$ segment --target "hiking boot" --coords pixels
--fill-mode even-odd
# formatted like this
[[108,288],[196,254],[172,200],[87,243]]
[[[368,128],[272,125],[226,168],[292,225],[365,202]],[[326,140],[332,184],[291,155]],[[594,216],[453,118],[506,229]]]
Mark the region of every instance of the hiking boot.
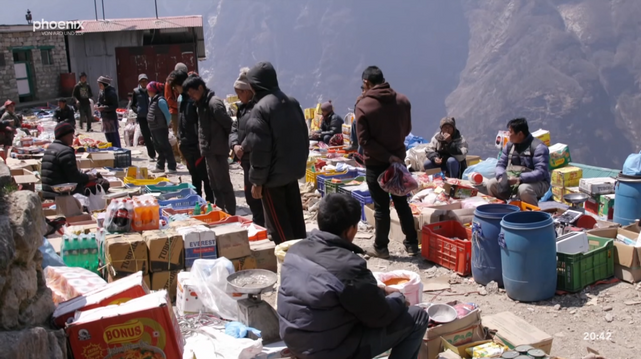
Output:
[[414,256],[418,255],[420,251],[419,250],[418,245],[409,245],[405,247],[406,251],[409,256]]
[[152,173],[165,173],[165,170],[163,169],[156,168],[150,171]]
[[381,249],[379,249],[372,245],[372,246],[369,247],[365,249],[365,253],[371,257],[375,257],[383,259],[388,259],[391,257],[387,248]]
[[177,170],[173,169],[175,170],[168,169],[170,170],[168,170],[164,173],[169,174],[177,174]]

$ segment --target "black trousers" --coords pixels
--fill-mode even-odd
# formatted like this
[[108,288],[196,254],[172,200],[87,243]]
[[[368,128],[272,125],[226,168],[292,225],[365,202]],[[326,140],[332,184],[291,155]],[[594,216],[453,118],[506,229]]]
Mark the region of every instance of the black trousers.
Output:
[[[389,243],[390,221],[390,194],[382,189],[378,183],[378,177],[389,168],[389,165],[381,166],[366,166],[366,179],[375,209],[375,247],[378,249],[386,249]],[[393,203],[398,215],[402,230],[406,238],[404,241],[405,247],[418,245],[417,232],[415,228],[413,216],[407,197],[392,196]]]
[[[265,227],[265,220],[263,208],[262,200],[253,198],[251,191],[252,187],[249,177],[250,164],[248,160],[240,162],[243,169],[244,175],[244,188],[245,198],[248,205],[252,213],[253,222],[258,226]],[[243,156],[247,156],[250,154],[247,153]]]
[[299,188],[298,181],[294,181],[284,186],[278,187],[263,187],[263,196],[262,200],[265,217],[266,226],[273,240],[276,244],[289,240],[306,238],[307,234],[303,211],[302,202]]
[[[192,183],[198,195],[206,199],[209,203],[215,203],[215,198],[209,181],[205,159],[203,158],[199,163],[198,160],[201,159],[199,148],[198,150],[197,144],[195,148],[191,148],[188,146],[180,146],[180,150],[187,163],[188,170],[192,179]],[[203,185],[204,187],[204,192],[205,196],[203,197]]]
[[[148,123],[146,117],[137,117],[137,121],[139,125],[141,133],[143,137],[145,145],[147,149],[149,159],[150,158],[156,158],[156,153],[153,142],[151,132],[149,128]],[[137,142],[134,146],[138,146]]]
[[158,159],[156,164],[156,168],[161,170],[165,170],[165,161],[167,164],[167,170],[176,170],[177,166],[176,162],[170,142],[168,136],[169,132],[168,128],[152,130],[152,136],[154,143],[154,147],[158,153]]
[[206,157],[205,157],[210,184],[214,194],[216,205],[222,209],[227,213],[231,215],[236,215],[236,200],[233,185],[231,182],[229,170],[228,156],[224,155],[211,155]]

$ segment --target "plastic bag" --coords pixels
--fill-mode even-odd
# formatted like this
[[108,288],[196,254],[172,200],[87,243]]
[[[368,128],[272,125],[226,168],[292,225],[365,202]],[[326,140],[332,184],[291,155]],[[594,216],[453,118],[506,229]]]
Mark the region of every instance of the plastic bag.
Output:
[[225,325],[225,334],[229,335],[235,338],[241,339],[247,337],[248,332],[252,332],[255,335],[260,338],[261,336],[261,331],[257,329],[247,326],[239,322],[227,322]]
[[85,209],[89,212],[90,212],[91,205],[90,201],[88,197],[84,195],[76,193],[77,194],[73,194],[73,197],[80,203],[82,210],[86,210]]
[[407,168],[417,172],[424,171],[424,164],[427,159],[426,149],[428,146],[428,144],[419,144],[407,150],[406,154],[405,163],[409,167]]
[[390,287],[391,288],[398,289],[406,298],[410,305],[415,305],[422,302],[423,286],[420,275],[414,272],[405,270],[395,270],[388,272],[374,272],[373,274],[380,288]]
[[464,172],[462,178],[464,180],[469,180],[469,175],[474,172],[480,173],[484,178],[491,179],[495,178],[495,169],[498,163],[498,160],[493,158],[489,158],[475,165],[469,166]]
[[404,165],[400,163],[393,163],[389,168],[378,177],[378,182],[383,190],[393,195],[402,197],[405,196],[414,190],[418,188],[418,184]]
[[173,135],[173,131],[169,131],[169,135],[168,136],[169,142],[172,147],[177,145],[178,142],[174,134]]
[[56,266],[66,266],[66,265],[60,256],[56,252],[54,248],[51,244],[47,239],[43,237],[43,244],[39,248],[39,249],[43,256],[42,267],[43,269],[49,266],[55,267]]
[[426,139],[419,136],[415,136],[411,132],[406,138],[404,142],[407,150],[417,146],[417,145],[422,144],[429,143]]
[[85,189],[85,194],[88,199],[89,203],[88,207],[91,212],[104,210],[106,208],[105,191],[101,185],[96,185],[95,194],[88,188]]
[[263,349],[262,339],[255,340],[247,339],[236,339],[211,327],[204,326],[196,330],[195,334],[186,338],[183,355],[182,359],[204,358],[231,359],[249,359],[254,358],[262,353]]
[[226,258],[222,257],[217,259],[196,259],[191,269],[192,277],[195,281],[202,300],[203,305],[216,314],[225,319],[233,321],[238,320],[238,304],[232,297],[233,290],[228,286],[227,277],[235,272],[233,264]]
[[630,154],[624,163],[622,173],[623,175],[634,176],[641,176],[641,151],[637,154]]

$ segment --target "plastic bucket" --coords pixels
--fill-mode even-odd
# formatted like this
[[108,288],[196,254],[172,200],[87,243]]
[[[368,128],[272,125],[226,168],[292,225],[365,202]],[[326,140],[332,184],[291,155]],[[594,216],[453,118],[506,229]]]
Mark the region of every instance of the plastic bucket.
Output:
[[[388,272],[375,272],[373,274],[376,279],[379,286],[383,288],[387,286],[391,288],[397,289],[402,293],[410,304],[411,305],[416,305],[422,302],[423,286],[420,275],[412,271],[400,270],[396,270]],[[390,281],[394,282],[394,280],[401,280],[405,283],[391,284],[386,284]]]
[[512,205],[500,204],[490,204],[477,207],[474,213],[472,228],[472,275],[475,281],[481,285],[485,285],[492,281],[497,282],[502,288],[503,284],[501,261],[501,251],[498,243],[498,239],[501,229],[500,223],[502,218],[508,214],[520,211],[520,208]]
[[614,205],[613,222],[626,226],[634,222],[641,217],[641,176],[631,176],[620,173],[617,179],[617,183],[615,189],[615,195],[616,197]]
[[555,294],[557,283],[556,236],[553,219],[550,214],[543,212],[519,212],[506,215],[501,222],[502,231],[499,240],[501,250],[502,272],[504,285],[507,295],[512,299],[524,302],[534,302],[552,298]]

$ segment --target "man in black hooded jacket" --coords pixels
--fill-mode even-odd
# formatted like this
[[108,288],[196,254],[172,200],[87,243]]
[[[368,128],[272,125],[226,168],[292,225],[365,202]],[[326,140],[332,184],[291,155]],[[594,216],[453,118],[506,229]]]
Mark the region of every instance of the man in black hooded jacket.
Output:
[[303,112],[298,101],[294,98],[286,95],[279,88],[276,72],[270,62],[260,62],[248,72],[247,77],[255,95],[254,99],[256,102],[247,125],[247,143],[251,149],[250,160],[251,165],[249,179],[252,184],[252,194],[254,198],[262,198],[266,224],[274,242],[278,244],[284,241],[306,237],[306,229],[298,181],[305,175],[307,158],[309,153],[308,131]]

